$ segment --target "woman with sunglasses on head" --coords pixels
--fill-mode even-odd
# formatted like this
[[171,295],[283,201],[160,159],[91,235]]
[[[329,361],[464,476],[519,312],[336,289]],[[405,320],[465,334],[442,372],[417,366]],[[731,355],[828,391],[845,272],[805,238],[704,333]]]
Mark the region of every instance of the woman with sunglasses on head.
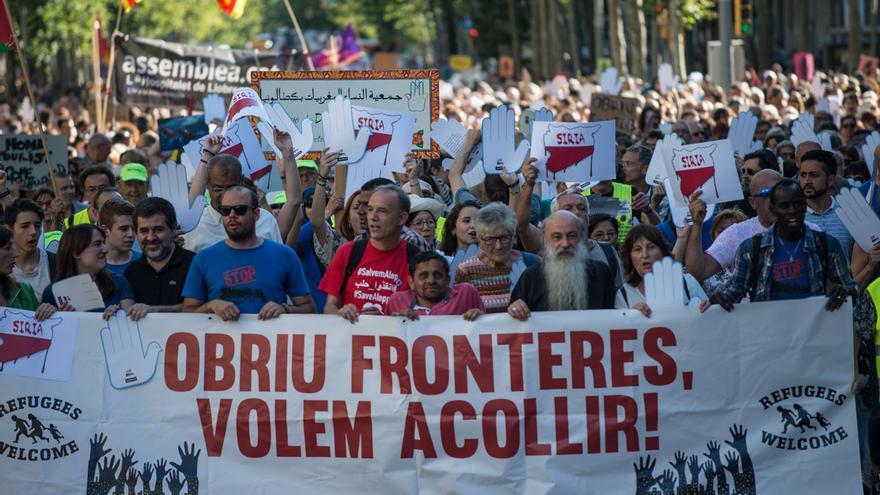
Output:
[[135,303],[133,292],[127,280],[107,269],[107,254],[106,235],[99,227],[89,224],[80,224],[72,227],[64,233],[59,244],[57,256],[57,267],[53,283],[45,289],[42,295],[42,302],[54,305],[63,310],[67,308],[55,298],[54,287],[58,282],[80,274],[88,274],[97,286],[103,300],[103,319],[107,319],[119,309],[127,311]]
[[48,318],[56,311],[55,305],[40,303],[33,289],[29,284],[22,282],[17,282],[11,275],[18,253],[12,239],[12,232],[7,226],[0,226],[0,306],[10,308],[21,309],[35,312],[34,318],[40,322]]

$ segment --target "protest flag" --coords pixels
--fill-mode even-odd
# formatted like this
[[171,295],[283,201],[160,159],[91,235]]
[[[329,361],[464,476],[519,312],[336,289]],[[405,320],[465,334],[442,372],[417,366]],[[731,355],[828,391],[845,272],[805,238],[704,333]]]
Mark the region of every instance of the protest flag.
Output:
[[339,43],[337,43],[335,38],[331,36],[330,45],[327,49],[322,50],[311,58],[316,68],[327,68],[334,69],[345,66],[361,58],[364,54],[358,43],[353,24],[349,23],[339,38]]
[[130,12],[134,7],[137,4],[142,2],[144,0],[120,0],[121,4],[124,9],[126,13]]
[[16,46],[15,39],[10,18],[8,14],[8,9],[5,4],[5,0],[0,0],[0,5],[4,6],[0,11],[0,53],[8,52],[14,50]]
[[[4,51],[13,50],[17,52],[29,99],[32,104],[36,103],[30,83],[25,57],[17,46],[17,38],[11,23],[11,17],[7,0],[0,0],[0,34],[0,52]],[[58,196],[59,195],[54,177],[54,169],[51,161],[51,157],[45,135],[42,122],[37,118],[35,118],[48,168],[53,189]]]
[[239,19],[243,14],[247,1],[248,0],[218,0],[218,4],[221,10],[228,15],[234,19]]

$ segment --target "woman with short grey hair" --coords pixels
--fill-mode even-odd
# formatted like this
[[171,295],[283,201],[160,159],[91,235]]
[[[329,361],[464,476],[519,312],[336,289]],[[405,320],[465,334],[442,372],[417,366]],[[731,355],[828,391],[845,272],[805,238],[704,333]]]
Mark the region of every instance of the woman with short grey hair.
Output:
[[538,263],[538,257],[530,253],[524,253],[512,248],[515,244],[516,218],[515,213],[508,206],[495,202],[483,207],[478,211],[474,221],[480,253],[476,256],[461,262],[456,269],[455,283],[468,282],[476,288],[488,313],[506,311],[510,297],[510,293],[521,275],[526,268]]

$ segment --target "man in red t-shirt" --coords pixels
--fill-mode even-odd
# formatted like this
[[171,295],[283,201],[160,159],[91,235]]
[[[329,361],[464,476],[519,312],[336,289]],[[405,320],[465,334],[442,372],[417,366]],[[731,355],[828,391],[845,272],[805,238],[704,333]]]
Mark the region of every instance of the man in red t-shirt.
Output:
[[462,315],[466,321],[472,321],[485,312],[482,300],[476,289],[468,283],[463,282],[450,289],[451,276],[449,264],[445,257],[436,251],[429,251],[417,254],[410,266],[410,277],[408,281],[411,289],[397,292],[392,295],[388,303],[388,311],[395,316],[402,316],[416,321],[420,315]]
[[[324,310],[324,314],[338,314],[353,323],[357,321],[358,314],[375,315],[387,314],[387,304],[390,296],[397,291],[407,289],[408,262],[406,241],[401,238],[401,231],[408,217],[410,204],[408,196],[397,185],[385,185],[376,189],[370,197],[367,209],[368,230],[370,234],[368,239],[349,242],[339,247],[318,287],[328,295]],[[352,271],[349,266],[349,260],[353,253],[363,255]]]

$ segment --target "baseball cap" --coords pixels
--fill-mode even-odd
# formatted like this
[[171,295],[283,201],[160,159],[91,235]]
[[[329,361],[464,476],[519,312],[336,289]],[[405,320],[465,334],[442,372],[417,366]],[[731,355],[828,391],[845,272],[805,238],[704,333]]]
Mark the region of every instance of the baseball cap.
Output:
[[312,169],[317,171],[318,169],[317,163],[313,160],[297,160],[297,168],[307,168]]
[[125,181],[135,180],[143,182],[148,182],[148,173],[146,167],[139,163],[128,163],[123,166],[120,175],[120,180]]
[[275,191],[266,193],[266,199],[267,203],[271,206],[278,205],[283,205],[287,200],[285,191]]

